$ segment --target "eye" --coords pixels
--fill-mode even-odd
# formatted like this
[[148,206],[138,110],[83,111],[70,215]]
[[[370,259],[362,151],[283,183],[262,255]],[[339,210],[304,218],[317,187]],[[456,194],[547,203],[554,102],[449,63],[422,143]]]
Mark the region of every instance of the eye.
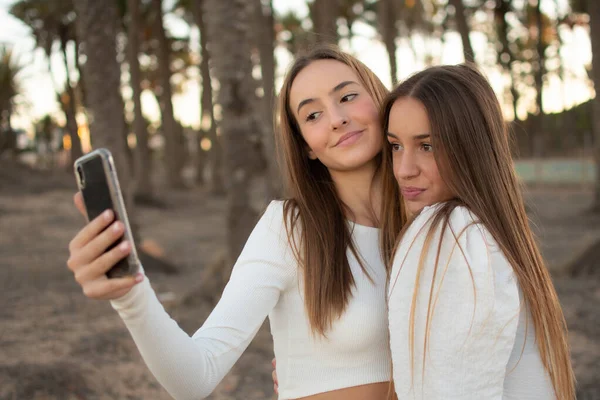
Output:
[[341,98],[341,102],[347,102],[353,100],[359,94],[355,93],[352,93],[345,95]]
[[304,120],[308,122],[316,120],[320,114],[320,112],[314,112],[309,114],[308,114]]
[[427,143],[423,143],[421,146],[422,150],[426,152],[433,152],[433,147],[432,145]]
[[394,152],[398,152],[402,150],[403,148],[400,144],[396,143],[390,143],[390,145],[393,153]]

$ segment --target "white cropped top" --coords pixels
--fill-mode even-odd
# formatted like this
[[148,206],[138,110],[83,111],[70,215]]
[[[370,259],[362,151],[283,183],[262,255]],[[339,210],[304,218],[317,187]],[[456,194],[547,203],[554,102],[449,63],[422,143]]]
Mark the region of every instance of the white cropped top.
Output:
[[293,399],[338,389],[372,383],[390,381],[391,367],[386,307],[386,274],[379,248],[379,229],[353,224],[353,239],[373,282],[364,274],[352,253],[348,251],[349,262],[355,281],[352,297],[344,313],[335,323],[325,338],[312,334],[304,305],[302,276],[287,239],[283,218],[283,202],[273,201],[255,227],[235,265],[230,279],[217,306],[199,330],[190,338],[163,309],[147,279],[121,298],[111,302],[125,323],[146,363],[156,378],[175,399],[196,399],[206,398],[227,373],[250,343],[267,316],[269,317],[277,365],[280,399]]

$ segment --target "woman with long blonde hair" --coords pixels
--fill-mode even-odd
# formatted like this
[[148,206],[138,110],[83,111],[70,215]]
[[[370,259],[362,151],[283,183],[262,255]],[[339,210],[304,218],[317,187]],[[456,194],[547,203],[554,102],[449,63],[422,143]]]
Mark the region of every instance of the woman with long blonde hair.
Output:
[[[277,138],[287,185],[287,198],[269,205],[247,241],[218,304],[199,330],[190,338],[165,311],[145,276],[108,279],[104,274],[131,250],[129,242],[105,251],[123,235],[123,226],[110,211],[90,222],[70,241],[68,266],[89,298],[108,299],[124,321],[147,365],[160,383],[175,399],[198,399],[207,397],[238,359],[268,315],[278,364],[280,399],[341,400],[382,400],[387,397],[391,368],[385,290],[388,273],[383,260],[392,248],[391,235],[380,235],[381,195],[383,188],[393,184],[393,176],[381,174],[383,140],[378,110],[388,91],[374,74],[355,58],[332,47],[320,47],[294,61],[281,89]],[[390,229],[399,229],[404,221],[399,208],[385,216]],[[77,194],[74,201],[80,212],[84,212],[81,195]],[[388,194],[401,201],[397,190]]]
[[[574,398],[574,379],[570,359],[564,317],[554,288],[529,225],[509,146],[509,137],[499,102],[485,77],[471,65],[433,67],[418,73],[401,83],[385,100],[382,118],[389,145],[384,152],[383,164],[384,174],[394,174],[401,191],[410,219],[400,234],[394,256],[386,261],[392,265],[388,292],[389,322],[395,392],[400,399],[469,399],[570,400]],[[383,191],[383,216],[401,207],[391,191]]]

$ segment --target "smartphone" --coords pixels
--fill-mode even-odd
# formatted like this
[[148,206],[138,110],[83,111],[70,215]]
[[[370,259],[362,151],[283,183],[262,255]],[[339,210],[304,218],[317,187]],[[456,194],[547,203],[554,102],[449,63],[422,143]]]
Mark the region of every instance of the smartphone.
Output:
[[78,187],[83,196],[88,222],[94,219],[107,209],[114,211],[115,219],[120,221],[125,225],[124,235],[106,250],[109,251],[124,240],[128,240],[132,247],[128,257],[121,260],[112,268],[106,274],[108,278],[114,278],[134,275],[138,272],[140,263],[133,239],[132,233],[120,187],[113,158],[109,150],[103,148],[99,148],[77,159],[74,163],[74,170]]

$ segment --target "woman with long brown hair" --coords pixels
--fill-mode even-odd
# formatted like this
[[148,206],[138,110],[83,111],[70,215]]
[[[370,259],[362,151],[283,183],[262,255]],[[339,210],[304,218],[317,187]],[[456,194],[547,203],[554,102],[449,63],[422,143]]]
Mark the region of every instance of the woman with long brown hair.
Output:
[[[527,399],[549,399],[570,400],[574,398],[574,380],[569,354],[565,320],[554,288],[529,225],[511,154],[507,129],[498,100],[485,77],[470,65],[432,67],[418,73],[403,82],[385,99],[382,118],[389,145],[384,152],[383,165],[384,174],[395,174],[410,218],[400,235],[394,257],[387,260],[392,266],[388,292],[389,322],[395,392],[400,399]],[[392,192],[383,193],[383,216],[401,207]]]
[[[178,399],[197,399],[206,397],[222,379],[246,348],[264,321],[269,316],[279,376],[280,399],[342,400],[386,399],[391,372],[385,289],[388,276],[382,254],[391,252],[393,241],[383,241],[379,232],[382,187],[394,187],[394,176],[382,174],[381,165],[384,140],[379,119],[379,109],[387,91],[377,77],[364,65],[353,57],[331,47],[322,47],[294,61],[281,89],[277,140],[287,180],[288,198],[270,204],[253,231],[235,265],[230,279],[217,306],[199,330],[191,338],[166,313],[145,276],[107,280],[105,272],[129,253],[130,243],[104,253],[123,233],[123,226],[109,212],[89,223],[71,240],[68,264],[87,297],[109,300],[124,321],[150,370],[171,395]],[[400,229],[403,222],[400,208],[385,216],[390,229]],[[80,194],[75,197],[76,207],[84,213]],[[392,190],[390,195],[399,203],[399,192]]]

